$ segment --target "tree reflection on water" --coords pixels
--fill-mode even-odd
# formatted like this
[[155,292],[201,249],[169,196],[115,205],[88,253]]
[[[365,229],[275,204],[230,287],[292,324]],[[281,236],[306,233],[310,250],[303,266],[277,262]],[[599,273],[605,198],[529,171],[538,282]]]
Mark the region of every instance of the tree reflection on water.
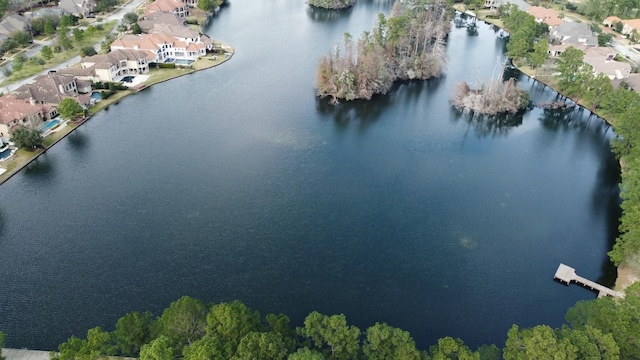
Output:
[[521,112],[516,114],[484,115],[471,112],[458,112],[460,118],[467,122],[470,128],[472,127],[478,137],[483,138],[489,136],[493,137],[500,136],[504,136],[508,134],[510,130],[521,125],[523,120],[523,113]]

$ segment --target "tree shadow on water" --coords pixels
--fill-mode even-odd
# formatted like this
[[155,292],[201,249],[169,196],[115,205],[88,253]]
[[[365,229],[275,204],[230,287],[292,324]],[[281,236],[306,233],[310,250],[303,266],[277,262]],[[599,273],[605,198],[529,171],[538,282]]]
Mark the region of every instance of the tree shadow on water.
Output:
[[403,101],[405,105],[413,103],[420,98],[420,96],[425,89],[427,81],[409,80],[404,80],[402,81],[396,81],[393,85],[389,92],[385,95],[391,98],[390,102],[395,102],[399,100]]
[[55,168],[55,161],[45,153],[32,162],[24,168],[24,173],[28,178],[37,180],[40,179],[49,179],[52,174],[54,174]]
[[67,136],[67,139],[68,143],[73,150],[84,150],[87,146],[89,141],[88,136],[84,133],[80,131],[76,130]]
[[571,105],[563,108],[554,108],[548,107],[543,109],[542,115],[539,119],[544,127],[552,131],[567,130],[571,129],[592,132],[593,138],[606,138],[610,126],[606,124],[603,120],[583,107]]
[[351,14],[353,7],[350,7],[346,9],[338,10],[325,9],[312,6],[307,6],[307,14],[309,18],[315,21],[320,22],[328,22],[335,21],[339,19],[347,17]]
[[[592,211],[595,217],[604,219],[606,229],[607,243],[607,251],[611,250],[619,234],[618,226],[620,217],[622,212],[620,205],[621,203],[619,187],[620,177],[620,166],[611,153],[603,153],[595,182],[591,201]],[[601,266],[601,276],[595,281],[606,286],[613,287],[617,276],[617,269],[607,256]]]
[[370,100],[364,100],[342,101],[336,104],[331,103],[331,98],[316,98],[316,110],[325,118],[332,118],[339,129],[345,129],[349,123],[357,122],[359,129],[364,130],[370,125],[378,119],[385,109],[391,102],[388,95],[376,95]]
[[574,123],[573,108],[558,108],[556,109],[547,107],[549,108],[544,108],[541,117],[539,118],[544,128],[554,131],[563,130],[568,129],[574,126],[573,121]]
[[469,126],[469,128],[473,128],[477,137],[482,138],[489,136],[491,137],[504,136],[508,134],[512,129],[522,125],[523,119],[523,112],[512,114],[484,115],[471,112],[465,112],[456,110],[458,117],[464,120]]
[[0,242],[3,237],[2,236],[6,227],[6,217],[3,210],[1,208],[0,210]]

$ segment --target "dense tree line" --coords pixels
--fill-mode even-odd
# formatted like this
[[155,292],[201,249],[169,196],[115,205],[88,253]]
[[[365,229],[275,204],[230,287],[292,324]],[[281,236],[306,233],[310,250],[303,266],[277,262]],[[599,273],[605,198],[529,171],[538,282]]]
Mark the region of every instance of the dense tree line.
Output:
[[557,81],[560,92],[605,117],[614,127],[617,136],[612,143],[612,149],[622,161],[624,165],[621,184],[622,212],[619,228],[620,233],[613,248],[608,254],[615,265],[620,265],[626,258],[636,255],[640,252],[640,172],[640,123],[637,118],[640,113],[640,94],[623,84],[614,90],[609,78],[602,74],[595,74],[591,66],[583,63],[584,52],[569,46],[557,59]]
[[[616,266],[621,264],[625,259],[640,254],[640,175],[636,169],[640,169],[640,152],[636,149],[640,143],[640,124],[637,119],[640,112],[640,95],[624,84],[614,90],[609,78],[602,74],[596,74],[591,66],[583,62],[584,52],[570,46],[556,60],[556,76],[558,91],[567,97],[571,98],[604,117],[614,126],[617,136],[612,145],[613,150],[624,165],[621,188],[622,212],[619,228],[620,233],[613,248],[609,253],[610,258]],[[519,10],[515,6],[506,5],[498,8],[505,26],[511,33],[507,47],[509,56],[516,58],[521,57],[527,58],[533,67],[537,61],[535,53],[546,51],[546,44],[539,45],[543,40],[535,41],[547,31],[534,21],[533,17]],[[603,17],[610,14],[627,15],[640,5],[633,0],[627,2],[616,0],[587,0],[587,6],[603,6]],[[606,37],[599,37],[599,41],[608,42]]]
[[356,0],[309,0],[308,3],[311,7],[312,6],[328,9],[343,9],[354,5]]
[[229,359],[285,359],[292,360],[335,359],[362,359],[366,360],[401,359],[405,360],[448,359],[488,360],[493,359],[637,359],[640,355],[640,321],[640,284],[635,284],[628,288],[626,298],[618,300],[607,298],[580,302],[567,313],[568,324],[557,330],[545,325],[522,329],[515,325],[509,330],[504,347],[484,345],[473,352],[461,339],[449,337],[441,338],[427,350],[418,349],[411,335],[402,329],[392,327],[384,323],[376,323],[363,331],[348,323],[344,315],[324,315],[314,311],[306,317],[301,327],[292,328],[288,317],[283,314],[269,314],[264,317],[238,301],[209,304],[186,296],[174,302],[157,319],[149,312],[130,312],[118,320],[114,331],[108,332],[98,327],[88,330],[85,340],[74,336],[59,346],[59,353],[52,353],[53,360],[92,360],[107,356],[122,356],[137,357],[141,360],[172,360],[178,358],[186,360]]
[[498,12],[502,18],[504,25],[509,32],[509,41],[507,44],[507,55],[513,59],[526,59],[529,65],[536,68],[542,65],[548,56],[548,43],[544,37],[548,34],[549,28],[545,23],[538,23],[533,16],[521,10],[515,5],[510,5],[508,3],[502,5],[498,8]]
[[446,3],[442,0],[408,0],[395,2],[389,18],[380,13],[375,29],[371,32],[365,32],[355,43],[350,34],[345,34],[343,54],[338,48],[321,59],[317,73],[317,93],[320,97],[331,96],[334,102],[340,99],[350,100],[359,99],[369,99],[375,94],[384,94],[389,90],[395,80],[410,79],[428,79],[441,74],[446,63],[445,40],[450,29],[450,12]]
[[595,21],[600,22],[605,18],[609,16],[618,16],[624,18],[638,17],[638,8],[640,8],[640,0],[588,0],[581,3],[574,9],[579,13]]

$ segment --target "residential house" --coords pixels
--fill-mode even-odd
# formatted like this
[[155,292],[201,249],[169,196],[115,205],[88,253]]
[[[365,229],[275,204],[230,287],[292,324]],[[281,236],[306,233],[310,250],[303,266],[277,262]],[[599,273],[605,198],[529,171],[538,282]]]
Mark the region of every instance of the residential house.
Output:
[[580,50],[584,52],[586,50],[586,46],[578,45],[579,44],[574,45],[570,44],[561,44],[557,45],[549,45],[548,49],[548,53],[550,57],[557,57],[561,55],[567,48],[572,47],[573,47]]
[[[179,58],[196,59],[197,57],[206,55],[206,53],[214,50],[214,46],[212,41],[207,34],[203,34],[188,27],[165,24],[155,24],[153,28],[149,30],[149,34],[164,34],[175,38],[179,41],[173,46],[177,48],[174,51],[174,57]],[[180,51],[187,51],[192,53],[180,53]],[[178,49],[179,46],[183,46],[182,50]]]
[[589,25],[585,23],[565,22],[557,27],[552,31],[553,38],[563,44],[593,46],[598,46],[598,41],[597,36],[592,32]]
[[58,74],[53,72],[49,73],[35,78],[35,83],[21,86],[15,91],[17,99],[23,99],[30,100],[38,104],[46,104],[52,106],[51,113],[46,117],[53,117],[57,116],[55,109],[64,98],[73,98],[83,106],[87,106],[91,104],[91,97],[85,93],[91,92],[91,84],[85,81],[79,80],[71,76]]
[[610,16],[603,21],[603,25],[610,27],[614,27],[615,23],[620,22],[623,24],[623,28],[621,32],[624,35],[630,35],[635,31],[636,33],[640,33],[640,19],[635,19],[623,20],[619,18],[614,16]]
[[615,49],[608,47],[588,47],[585,51],[583,62],[592,66],[596,74],[601,73],[612,79],[620,79],[627,78],[631,71],[631,65],[627,62],[614,61],[616,54]]
[[496,7],[496,0],[485,0],[484,4],[484,8],[488,8],[492,9]]
[[64,10],[58,7],[44,7],[33,11],[29,13],[25,13],[25,16],[30,19],[39,18],[46,16],[51,16],[59,19],[60,18],[65,14]]
[[155,12],[146,15],[141,19],[138,22],[139,25],[144,32],[148,32],[156,25],[165,24],[167,25],[182,26],[185,21],[176,15],[172,13],[168,12]]
[[[157,63],[172,62],[176,60],[196,60],[198,57],[206,55],[206,52],[213,49],[213,44],[209,38],[196,32],[186,32],[190,29],[181,26],[181,30],[171,26],[161,26],[161,30],[155,30],[151,34],[130,35],[126,35],[115,41],[111,44],[111,51],[122,49],[142,50],[147,53],[148,62]],[[169,35],[163,31],[170,32],[175,30],[174,35]]]
[[88,15],[92,14],[95,10],[96,3],[95,0],[60,0],[58,6],[60,8],[66,12],[73,15],[81,17],[85,17]]
[[11,14],[1,21],[0,22],[0,34],[9,37],[13,32],[20,31],[30,31],[30,22],[24,17],[18,14]]
[[615,89],[619,86],[623,83],[624,83],[631,89],[635,91],[640,93],[640,74],[630,74],[627,78],[621,79],[616,79],[612,80],[612,84]]
[[156,0],[145,7],[145,15],[151,14],[159,12],[167,12],[172,13],[179,17],[180,19],[184,19],[189,16],[189,9],[185,3],[185,2],[178,0]]
[[605,18],[602,23],[605,26],[609,27],[613,27],[615,23],[620,22],[623,20],[616,16],[610,16],[606,18]]
[[20,126],[24,126],[32,128],[37,128],[47,117],[48,109],[48,105],[37,104],[32,100],[19,99],[15,96],[11,95],[5,95],[0,97],[0,137],[5,138],[9,137],[11,132]]
[[527,9],[527,13],[533,16],[538,23],[543,23],[547,24],[551,28],[553,28],[560,25],[564,23],[564,20],[560,19],[558,14],[555,10],[539,6],[532,6]]
[[93,82],[117,82],[126,76],[147,73],[149,70],[149,63],[147,53],[140,50],[123,49],[125,50],[115,50],[103,55],[96,55],[82,58],[80,68],[68,68],[60,71],[65,74],[73,75],[84,80],[89,80]]

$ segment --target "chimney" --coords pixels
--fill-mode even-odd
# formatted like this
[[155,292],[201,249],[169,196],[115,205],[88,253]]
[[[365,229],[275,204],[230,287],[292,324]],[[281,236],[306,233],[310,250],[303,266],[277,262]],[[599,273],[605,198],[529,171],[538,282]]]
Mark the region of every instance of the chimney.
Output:
[[36,103],[35,99],[32,97],[30,97],[29,101],[31,105],[35,105]]

